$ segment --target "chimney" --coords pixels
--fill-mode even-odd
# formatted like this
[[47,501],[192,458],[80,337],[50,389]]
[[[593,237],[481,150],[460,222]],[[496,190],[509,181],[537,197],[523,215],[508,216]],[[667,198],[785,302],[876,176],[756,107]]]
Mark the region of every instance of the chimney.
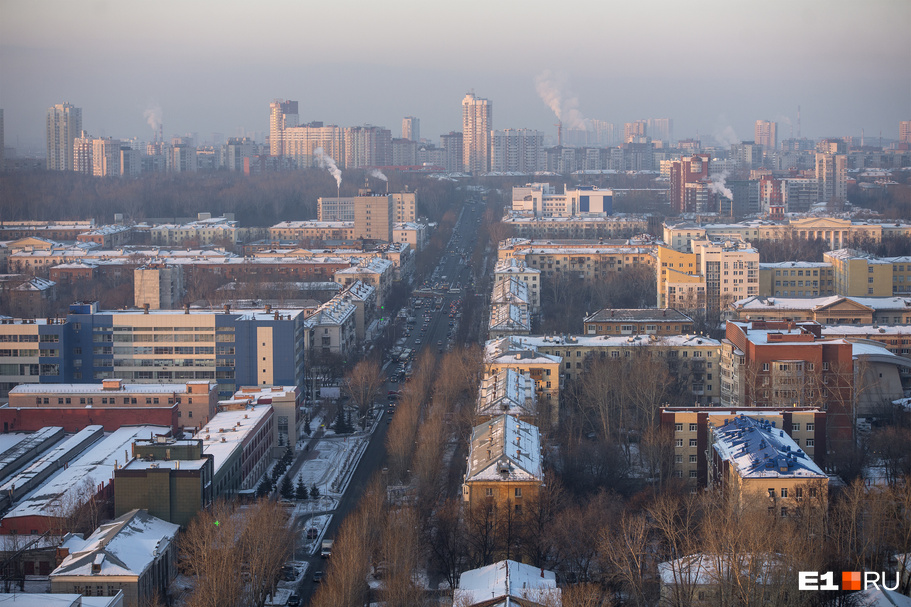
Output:
[[224,307],[224,312],[225,314],[229,314],[230,312],[230,304],[225,304]]
[[145,303],[143,304],[144,314],[149,314],[150,305],[149,303]]

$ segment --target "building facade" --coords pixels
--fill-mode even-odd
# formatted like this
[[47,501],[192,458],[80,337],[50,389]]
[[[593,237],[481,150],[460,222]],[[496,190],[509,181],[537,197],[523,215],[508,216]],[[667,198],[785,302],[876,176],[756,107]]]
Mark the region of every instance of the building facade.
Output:
[[54,105],[48,109],[46,123],[47,159],[47,170],[74,170],[74,140],[82,135],[82,109],[67,103]]
[[489,100],[477,97],[472,93],[468,93],[462,102],[463,150],[462,171],[471,174],[483,174],[490,171],[490,134],[493,127],[492,104]]

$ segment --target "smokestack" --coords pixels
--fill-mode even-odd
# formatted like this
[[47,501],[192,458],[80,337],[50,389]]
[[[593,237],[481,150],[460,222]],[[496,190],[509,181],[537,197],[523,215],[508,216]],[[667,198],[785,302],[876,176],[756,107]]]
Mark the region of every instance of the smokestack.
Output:
[[557,125],[558,129],[558,147],[562,147],[562,121],[558,121]]

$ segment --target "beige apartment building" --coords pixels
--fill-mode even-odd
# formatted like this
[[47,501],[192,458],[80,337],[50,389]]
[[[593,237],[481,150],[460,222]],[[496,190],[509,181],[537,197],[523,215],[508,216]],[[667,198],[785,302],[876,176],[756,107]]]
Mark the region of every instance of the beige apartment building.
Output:
[[147,306],[151,309],[173,309],[177,307],[184,295],[184,276],[183,267],[178,265],[151,264],[134,270],[134,305],[139,308]]
[[832,265],[835,283],[835,294],[851,297],[885,297],[911,294],[911,256],[887,258],[878,258],[872,255],[852,249],[840,249],[824,253],[824,260]]
[[837,249],[848,246],[855,240],[871,240],[878,243],[884,237],[898,235],[907,236],[911,235],[911,223],[900,221],[889,222],[855,221],[847,219],[828,217],[802,217],[784,221],[754,220],[728,224],[699,224],[691,222],[665,222],[663,229],[663,239],[667,246],[682,252],[692,252],[691,242],[708,236],[712,237],[727,238],[738,236],[744,240],[778,240],[788,238],[807,240],[819,239],[826,241],[831,249]]
[[701,238],[690,243],[694,253],[681,252],[659,246],[655,257],[658,268],[656,275],[658,296],[656,305],[660,308],[669,307],[687,309],[696,309],[704,305],[713,310],[723,309],[731,303],[748,296],[759,294],[759,252],[740,239],[716,240]]
[[834,295],[828,297],[796,298],[750,297],[733,303],[729,308],[735,320],[741,321],[764,320],[773,320],[814,321],[824,325],[911,325],[911,303],[908,298],[898,297],[845,297]]
[[711,463],[708,468],[708,482],[736,499],[742,507],[767,508],[769,512],[785,517],[804,505],[815,505],[824,513],[827,503],[828,477],[800,446],[781,429],[773,426],[770,421],[738,415],[726,424],[709,429],[709,438]]
[[484,359],[484,377],[488,378],[507,369],[512,369],[530,378],[534,381],[538,404],[539,419],[543,425],[557,423],[559,419],[559,407],[561,383],[561,357],[540,352],[528,337],[504,337],[488,341],[485,346]]
[[568,275],[587,280],[602,278],[614,273],[622,272],[624,268],[643,267],[653,267],[655,263],[654,246],[631,246],[627,244],[612,244],[536,241],[509,239],[501,243],[498,253],[498,260],[515,259],[525,262],[526,266],[540,270],[542,276]]
[[825,411],[816,408],[794,407],[779,409],[746,407],[738,409],[710,407],[665,407],[660,410],[661,427],[673,435],[674,443],[674,477],[685,481],[691,489],[707,487],[710,449],[709,436],[710,428],[723,426],[739,415],[769,422],[775,428],[782,430],[821,467],[825,466],[826,446],[826,424]]
[[760,263],[759,270],[759,295],[763,297],[823,297],[835,294],[835,271],[831,262],[816,262],[790,261],[777,263]]

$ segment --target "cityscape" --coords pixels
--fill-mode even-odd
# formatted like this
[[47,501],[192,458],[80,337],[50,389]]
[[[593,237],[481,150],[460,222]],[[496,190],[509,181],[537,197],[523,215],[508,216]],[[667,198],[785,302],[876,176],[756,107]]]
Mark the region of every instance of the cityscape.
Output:
[[573,0],[565,6],[362,4],[303,6],[284,0],[247,7],[233,1],[151,5],[0,2],[0,602],[31,607],[501,607],[688,607],[692,606],[911,607],[911,36],[911,5],[890,1],[745,4],[611,6]]

